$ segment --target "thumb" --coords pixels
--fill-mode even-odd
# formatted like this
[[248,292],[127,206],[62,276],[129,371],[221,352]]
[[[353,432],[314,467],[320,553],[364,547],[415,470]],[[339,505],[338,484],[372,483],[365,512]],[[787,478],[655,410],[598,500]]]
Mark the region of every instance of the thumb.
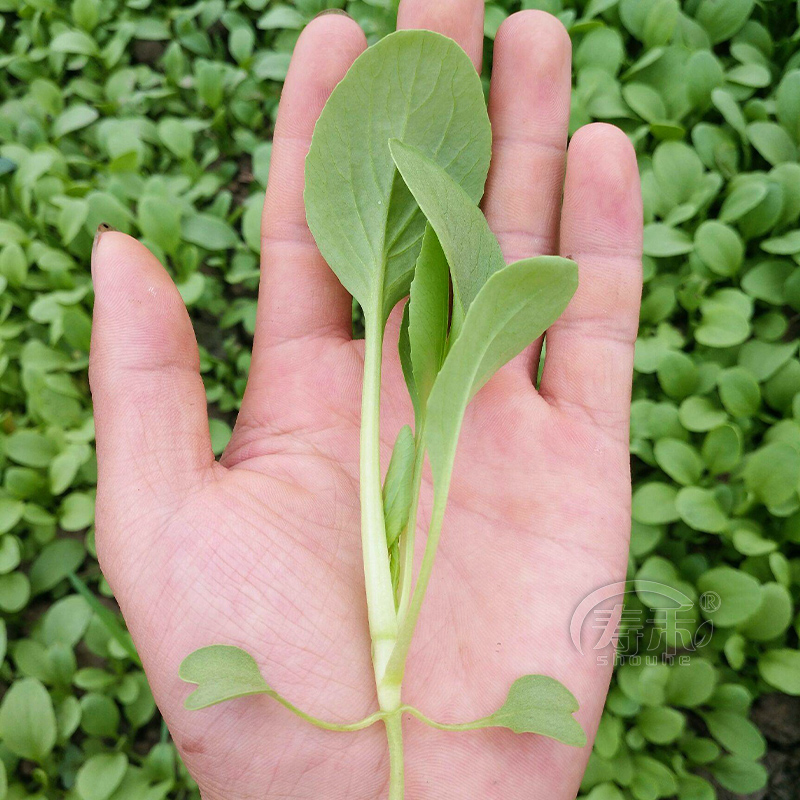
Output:
[[119,497],[129,509],[134,498],[148,509],[163,508],[181,498],[205,476],[214,462],[210,441],[205,392],[199,372],[199,355],[191,322],[178,290],[161,264],[143,245],[128,235],[100,226],[91,256],[95,298],[89,374],[95,413],[97,443],[99,511],[104,512]]

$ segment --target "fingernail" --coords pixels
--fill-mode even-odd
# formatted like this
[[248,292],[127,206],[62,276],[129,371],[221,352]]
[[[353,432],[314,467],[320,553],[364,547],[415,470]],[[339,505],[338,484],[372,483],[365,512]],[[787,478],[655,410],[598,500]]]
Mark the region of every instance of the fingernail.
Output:
[[94,271],[94,263],[96,250],[102,234],[111,231],[116,231],[116,229],[106,223],[100,223],[97,228],[93,242],[91,254],[91,265],[92,274]]
[[343,9],[335,8],[330,8],[322,11],[315,15],[314,19],[324,16],[329,15],[342,15],[352,19],[351,15]]

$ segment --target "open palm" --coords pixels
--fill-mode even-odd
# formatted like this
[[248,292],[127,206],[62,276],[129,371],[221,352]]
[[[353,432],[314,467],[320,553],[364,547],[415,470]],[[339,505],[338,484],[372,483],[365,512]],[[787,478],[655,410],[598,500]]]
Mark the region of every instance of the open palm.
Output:
[[[250,380],[232,442],[219,464],[212,457],[196,343],[182,300],[165,270],[141,244],[119,232],[102,233],[92,256],[96,296],[91,373],[96,412],[99,474],[97,552],[137,644],[160,709],[206,800],[257,798],[380,798],[388,791],[388,755],[381,725],[356,733],[323,732],[301,721],[266,697],[243,699],[197,713],[182,709],[189,688],[177,678],[180,661],[195,648],[214,643],[236,644],[252,652],[268,681],[295,705],[330,721],[354,721],[376,710],[359,535],[358,446],[363,346],[350,337],[350,300],[322,259],[305,224],[302,168],[315,121],[329,93],[366,44],[360,29],[346,16],[326,15],[309,24],[297,46],[281,103],[264,215],[261,298]],[[475,398],[465,418],[439,557],[409,658],[403,699],[439,721],[456,722],[480,717],[498,708],[514,678],[534,672],[561,680],[580,701],[579,721],[592,738],[601,712],[610,674],[569,642],[569,618],[587,592],[624,577],[629,526],[628,407],[640,283],[641,213],[635,157],[623,133],[608,125],[590,125],[573,137],[564,174],[570,95],[570,42],[559,22],[542,12],[520,12],[505,22],[496,39],[490,106],[495,146],[483,209],[509,261],[542,253],[568,254],[580,264],[580,289],[563,317],[547,334],[547,356],[539,392],[533,386],[541,349],[535,346],[500,371]],[[409,718],[405,723],[407,798],[563,799],[574,797],[588,754],[543,738],[496,729],[443,734]],[[437,30],[456,39],[478,65],[482,48],[483,0],[403,0],[399,25]],[[382,426],[386,461],[396,432],[413,417],[396,355],[397,312],[388,327],[382,391]],[[427,519],[433,491],[424,483],[420,519]]]

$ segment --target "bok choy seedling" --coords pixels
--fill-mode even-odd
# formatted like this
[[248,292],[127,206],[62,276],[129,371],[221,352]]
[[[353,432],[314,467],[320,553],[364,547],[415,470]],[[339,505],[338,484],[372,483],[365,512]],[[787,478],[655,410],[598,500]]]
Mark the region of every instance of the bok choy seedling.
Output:
[[[382,720],[386,728],[391,756],[391,800],[403,798],[402,713],[408,713],[441,730],[465,730],[493,726],[541,734],[578,747],[587,741],[573,714],[579,706],[570,692],[554,678],[538,675],[521,676],[511,687],[503,707],[488,717],[457,725],[437,723],[402,702],[402,685],[408,652],[431,575],[444,519],[459,435],[467,404],[495,372],[545,331],[565,309],[577,286],[577,266],[570,260],[548,256],[507,263],[478,205],[488,172],[491,150],[491,131],[480,79],[468,57],[453,40],[428,31],[403,31],[387,37],[361,55],[331,95],[317,123],[307,160],[305,200],[308,224],[327,263],[364,310],[365,344],[360,460],[361,528],[366,594],[378,709],[366,719],[347,725],[327,723],[297,709],[266,683],[254,659],[240,648],[217,645],[198,650],[183,661],[180,677],[198,685],[185,704],[193,710],[249,694],[267,694],[307,721],[327,729],[352,732]],[[401,361],[414,410],[414,431],[404,426],[397,439],[384,483],[381,479],[379,421],[382,346],[387,318],[396,304],[407,296],[399,344]],[[418,526],[417,511],[426,453],[433,477],[434,503],[421,565],[414,581],[414,537]]]

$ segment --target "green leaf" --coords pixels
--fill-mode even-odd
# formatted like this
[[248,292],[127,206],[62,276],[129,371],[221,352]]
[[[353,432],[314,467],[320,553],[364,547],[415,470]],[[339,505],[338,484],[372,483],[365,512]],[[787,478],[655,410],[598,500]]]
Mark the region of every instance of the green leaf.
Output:
[[252,67],[253,74],[259,79],[264,80],[282,81],[286,78],[291,57],[289,53],[273,52],[265,52],[257,56]]
[[622,94],[624,99],[634,112],[647,122],[656,123],[666,118],[667,110],[663,99],[657,90],[646,84],[632,82],[622,87]]
[[24,678],[14,682],[5,694],[0,709],[0,738],[7,749],[19,757],[41,763],[52,751],[56,741],[56,722],[54,708],[49,694],[40,681],[35,678]]
[[[687,774],[678,776],[678,796],[683,800],[717,800],[717,793],[713,786],[705,779],[693,774]],[[696,749],[688,754],[692,759],[696,760],[698,753]]]
[[758,556],[767,554],[776,550],[778,546],[777,542],[763,538],[753,531],[746,529],[741,529],[733,532],[733,544],[737,551],[747,556]]
[[797,696],[800,695],[800,651],[784,648],[766,651],[759,659],[758,667],[761,677],[771,686],[786,694]]
[[202,709],[230,699],[256,694],[273,694],[272,690],[264,680],[253,657],[238,647],[223,645],[213,645],[196,650],[184,659],[180,667],[179,675],[182,680],[199,686],[186,698],[185,707],[191,710]]
[[713,603],[701,604],[702,613],[718,627],[731,627],[745,620],[759,604],[761,597],[760,583],[752,576],[742,571],[726,566],[719,566],[705,572],[698,578],[697,587],[701,593],[711,593],[715,599]]
[[679,411],[679,420],[686,430],[694,432],[704,432],[713,430],[727,421],[727,416],[725,412],[715,406],[708,398],[693,395],[682,402]]
[[553,678],[541,675],[527,675],[516,680],[511,687],[506,700],[499,710],[487,717],[470,724],[469,728],[506,727],[516,733],[537,733],[575,747],[583,747],[586,743],[585,733],[573,715],[579,708],[577,700],[565,686]]
[[785,304],[786,298],[785,284],[793,272],[793,266],[785,261],[774,259],[770,259],[757,264],[744,275],[741,282],[741,286],[751,297],[780,306]]
[[731,276],[737,273],[742,264],[744,255],[744,244],[736,231],[723,223],[713,220],[707,220],[700,225],[695,233],[695,250],[705,264],[714,272],[723,276]]
[[675,709],[659,706],[644,709],[636,718],[637,727],[647,741],[655,744],[664,745],[676,741],[684,732],[686,725],[686,719],[683,713]]
[[53,441],[39,431],[20,429],[11,434],[5,441],[5,450],[7,456],[21,465],[33,467],[46,467],[58,451]]
[[650,223],[644,227],[644,239],[643,250],[644,254],[653,257],[667,257],[684,255],[692,251],[694,246],[690,237],[683,230],[660,223]]
[[84,582],[72,572],[68,577],[73,587],[86,602],[94,612],[107,632],[125,654],[136,664],[141,667],[141,661],[136,651],[129,633],[123,628],[118,618],[111,610],[101,603]]
[[739,352],[738,363],[752,373],[759,382],[766,381],[774,375],[790,360],[797,350],[797,341],[782,343],[769,343],[756,340],[752,340],[744,344]]
[[450,285],[448,264],[438,239],[432,228],[427,227],[410,290],[410,300],[408,308],[408,345],[416,397],[420,409],[425,407],[436,377],[444,361],[446,352],[450,311]]
[[232,430],[229,424],[223,420],[213,418],[209,420],[209,428],[212,447],[212,451],[215,455],[219,455],[223,453],[229,442],[232,435]]
[[67,109],[59,115],[53,123],[52,132],[54,137],[58,138],[81,129],[90,125],[99,118],[99,113],[96,109],[84,104],[76,104]]
[[739,632],[751,641],[769,641],[781,635],[790,627],[794,611],[792,596],[787,588],[778,583],[773,582],[762,585],[761,590],[761,602],[754,611],[738,628]]
[[657,372],[659,383],[668,396],[677,399],[683,399],[697,390],[699,375],[697,367],[693,360],[685,353],[678,351],[669,351],[659,361]]
[[317,123],[306,164],[305,200],[308,223],[323,255],[346,289],[353,295],[368,315],[380,315],[384,321],[397,301],[408,292],[426,222],[404,182],[398,178],[387,142],[394,137],[421,149],[461,185],[475,205],[482,193],[490,156],[490,129],[481,83],[468,56],[453,41],[428,31],[400,31],[381,40],[359,57],[331,95]]
[[731,753],[749,759],[756,760],[762,757],[766,750],[766,743],[760,731],[746,717],[735,711],[723,710],[716,710],[702,715],[711,735],[727,750]]
[[677,490],[672,486],[659,482],[650,482],[638,486],[633,495],[632,508],[632,513],[635,520],[644,524],[657,525],[676,521],[680,518],[676,506]]
[[767,506],[776,507],[787,501],[795,494],[800,478],[800,453],[787,443],[775,442],[758,449],[749,456],[745,465],[744,474],[745,485]]
[[754,0],[726,0],[722,3],[717,0],[702,0],[698,7],[695,15],[697,20],[707,31],[713,44],[728,40],[743,26],[748,19],[755,4]]
[[185,218],[182,225],[181,232],[183,239],[211,251],[232,249],[238,246],[240,242],[238,234],[228,223],[218,217],[204,213],[197,213]]
[[411,348],[409,332],[410,316],[410,301],[405,304],[398,337],[398,350],[401,367],[413,408],[415,419],[419,419],[421,411],[418,392],[416,386],[411,354]]
[[80,492],[73,492],[64,499],[59,510],[60,526],[67,531],[80,531],[90,526],[94,522],[95,504],[94,496]]
[[257,28],[264,30],[279,29],[302,29],[306,21],[300,13],[289,5],[281,4],[273,7],[258,19]]
[[672,206],[687,202],[691,199],[699,186],[703,177],[703,165],[695,151],[684,142],[665,142],[658,146],[653,155],[653,171],[665,201]]
[[461,332],[453,344],[433,387],[429,400],[426,432],[427,444],[436,490],[446,496],[455,455],[457,441],[466,408],[470,400],[495,372],[543,333],[563,313],[577,286],[577,264],[559,257],[544,256],[516,262],[494,273],[480,291],[467,312]]
[[704,467],[702,459],[694,447],[680,440],[672,438],[664,438],[655,443],[654,450],[654,457],[659,467],[678,483],[687,486],[693,485],[700,479]]
[[182,119],[167,118],[160,121],[158,125],[158,135],[165,146],[179,159],[187,159],[191,157],[194,146],[194,139],[191,131]]
[[387,546],[391,547],[405,528],[408,521],[409,511],[412,498],[412,481],[416,450],[413,432],[409,426],[405,425],[399,431],[392,453],[383,488],[384,510],[386,525]]
[[753,88],[762,88],[770,85],[771,74],[768,68],[762,64],[749,63],[739,65],[730,69],[726,75],[728,81],[748,87]]
[[717,348],[728,348],[741,344],[749,338],[751,330],[749,319],[732,308],[728,304],[707,300],[702,305],[702,322],[694,331],[696,341],[708,347]]
[[712,91],[711,96],[713,103],[722,115],[726,122],[738,133],[742,136],[746,136],[746,122],[741,109],[736,101],[728,90],[717,88]]
[[98,50],[97,44],[93,38],[82,31],[74,30],[68,30],[55,36],[49,43],[49,49],[54,52],[92,56],[96,54]]
[[726,410],[734,417],[749,417],[757,412],[761,401],[761,394],[758,383],[752,373],[741,367],[732,367],[721,372],[717,380],[721,401]]
[[112,698],[96,692],[91,692],[80,698],[81,710],[80,727],[87,735],[112,739],[118,738],[119,733],[120,715],[119,708]]
[[123,753],[102,753],[92,756],[83,763],[76,776],[76,788],[82,800],[108,800],[120,785],[128,767],[128,757]]
[[82,541],[64,538],[55,540],[44,547],[30,568],[31,587],[34,594],[39,594],[55,587],[71,573],[78,569],[86,557],[86,551]]
[[776,110],[778,121],[789,133],[795,141],[800,143],[800,69],[793,69],[785,74],[777,88],[776,97]]
[[19,542],[14,536],[4,536],[0,538],[0,574],[7,574],[16,568],[19,564],[21,560],[21,550]]
[[73,648],[80,641],[90,622],[92,615],[92,609],[84,599],[78,595],[69,595],[55,602],[48,610],[44,616],[41,632],[43,640],[48,645],[58,642]]
[[767,240],[762,241],[760,245],[762,249],[769,253],[783,255],[795,255],[800,253],[800,230],[794,230],[783,235],[774,237]]
[[181,228],[180,224],[181,216],[180,207],[176,203],[165,198],[150,196],[145,196],[138,205],[138,223],[143,236],[171,255],[175,253],[181,241]]
[[25,509],[25,505],[22,501],[10,498],[0,498],[0,534],[4,534],[13,529],[22,518]]
[[711,697],[717,684],[717,672],[713,665],[706,659],[692,656],[688,662],[679,661],[670,667],[669,678],[667,686],[667,698],[670,704],[683,707],[693,708],[706,703]]
[[768,775],[764,767],[758,762],[731,755],[723,756],[711,765],[710,769],[714,777],[721,786],[731,792],[742,795],[749,795],[762,789],[767,783]]
[[[505,261],[497,241],[481,211],[464,190],[438,165],[419,150],[392,139],[389,145],[392,157],[403,179],[435,232],[450,268],[453,280],[453,314],[451,335],[454,339],[458,336],[465,316],[475,298],[490,276],[505,267]],[[412,360],[414,343],[412,339]]]
[[785,129],[773,122],[752,122],[747,127],[747,134],[750,141],[756,149],[770,164],[775,165],[786,162],[797,161],[797,147]]
[[0,575],[0,610],[11,613],[15,613],[21,611],[29,601],[31,593],[31,589],[29,581],[26,575],[18,570],[5,575]]
[[725,530],[728,524],[728,518],[713,491],[694,486],[688,486],[680,490],[676,499],[676,509],[685,523],[695,530],[713,533],[719,533]]

